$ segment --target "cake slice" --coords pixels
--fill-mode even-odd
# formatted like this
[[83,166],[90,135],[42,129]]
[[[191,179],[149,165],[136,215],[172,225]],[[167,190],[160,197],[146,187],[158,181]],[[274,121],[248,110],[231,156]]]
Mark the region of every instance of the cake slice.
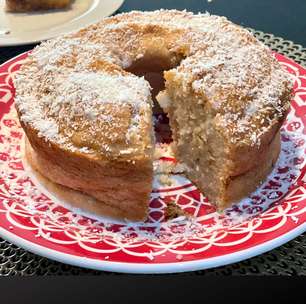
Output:
[[23,12],[41,10],[60,9],[67,8],[71,5],[72,1],[73,0],[6,0],[6,7],[8,11],[15,12]]
[[[219,210],[223,210],[238,201],[247,196],[261,184],[272,170],[280,151],[280,128],[287,114],[291,93],[291,83],[267,50],[263,52],[255,48],[253,53],[247,53],[242,49],[233,56],[220,52],[209,57],[203,56],[196,64],[191,57],[183,61],[179,67],[165,72],[166,89],[158,94],[157,99],[163,109],[168,115],[173,136],[173,142],[176,158],[187,166],[187,176],[209,199]],[[258,76],[265,72],[264,66],[256,63],[268,61],[271,67],[263,79]],[[253,74],[245,74],[247,66],[254,66]],[[245,56],[245,60],[236,60]]]

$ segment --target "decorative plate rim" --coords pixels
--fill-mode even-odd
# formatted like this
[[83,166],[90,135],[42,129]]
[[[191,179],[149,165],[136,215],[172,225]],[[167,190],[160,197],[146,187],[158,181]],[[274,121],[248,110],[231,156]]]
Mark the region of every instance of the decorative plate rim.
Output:
[[66,263],[74,266],[88,268],[103,271],[129,273],[139,274],[168,273],[177,273],[182,272],[195,271],[222,266],[242,261],[259,255],[265,253],[282,245],[293,239],[306,231],[306,223],[303,223],[292,230],[272,240],[267,241],[258,245],[233,253],[215,257],[207,258],[191,261],[182,261],[178,262],[154,264],[144,263],[105,261],[84,257],[77,256],[57,251],[34,243],[24,239],[0,227],[0,235],[10,242],[22,248],[31,252],[59,262]]
[[[116,272],[133,273],[170,273],[192,271],[221,266],[241,261],[261,254],[280,246],[296,237],[306,231],[306,221],[299,224],[296,223],[296,227],[270,240],[264,241],[259,244],[232,253],[219,255],[214,257],[200,258],[190,261],[179,261],[154,263],[130,262],[121,262],[109,260],[104,260],[86,257],[63,252],[47,247],[43,246],[17,235],[0,226],[0,235],[5,239],[31,252],[57,261],[77,266],[100,270]],[[0,65],[0,69],[5,65],[11,63],[29,52],[25,52],[14,57]],[[288,57],[282,55],[280,56],[294,63],[300,67],[305,71],[305,68],[301,66]]]

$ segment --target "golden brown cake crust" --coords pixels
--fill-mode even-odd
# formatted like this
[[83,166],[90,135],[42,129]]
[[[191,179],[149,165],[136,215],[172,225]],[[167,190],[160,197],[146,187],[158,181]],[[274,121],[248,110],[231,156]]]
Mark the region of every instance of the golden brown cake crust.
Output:
[[[84,212],[90,212],[95,215],[102,216],[108,216],[113,218],[133,220],[134,221],[145,220],[147,209],[145,205],[137,205],[133,200],[129,200],[126,204],[122,203],[116,192],[114,193],[115,199],[107,200],[107,198],[103,197],[104,201],[85,194],[80,191],[60,185],[66,183],[60,179],[62,178],[66,179],[67,177],[60,168],[56,167],[53,163],[42,157],[34,151],[28,141],[26,139],[25,144],[24,159],[29,166],[36,177],[45,189],[46,189],[60,200],[68,205],[81,210]],[[77,180],[75,180],[70,183],[74,183]],[[44,176],[48,175],[49,179]],[[50,174],[46,174],[47,171]]]

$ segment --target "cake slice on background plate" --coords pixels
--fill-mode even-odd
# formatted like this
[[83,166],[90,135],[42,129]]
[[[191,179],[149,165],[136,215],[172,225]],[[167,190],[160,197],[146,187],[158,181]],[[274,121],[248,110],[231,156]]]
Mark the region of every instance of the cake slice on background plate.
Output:
[[71,0],[6,0],[6,9],[11,12],[23,12],[41,10],[61,9],[65,8],[69,8],[70,6],[73,1]]

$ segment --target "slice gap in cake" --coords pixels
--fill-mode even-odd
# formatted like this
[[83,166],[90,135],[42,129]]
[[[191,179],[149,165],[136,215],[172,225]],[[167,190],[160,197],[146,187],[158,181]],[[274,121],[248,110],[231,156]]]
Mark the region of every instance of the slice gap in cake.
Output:
[[[129,72],[141,77],[144,76],[149,82],[152,88],[152,98],[155,102],[154,109],[154,113],[158,115],[167,115],[169,122],[169,129],[176,159],[184,166],[184,174],[206,195],[210,198],[214,198],[218,201],[222,202],[222,193],[220,192],[224,186],[222,183],[222,176],[223,162],[218,160],[223,158],[225,160],[223,140],[217,131],[210,126],[212,118],[216,115],[208,108],[203,107],[203,101],[199,100],[195,103],[195,96],[190,96],[182,95],[182,85],[167,77],[167,89],[165,85],[165,75],[171,75],[171,70],[179,66],[180,60],[173,67],[166,64],[160,65],[158,69],[150,66],[147,57],[143,63],[139,63],[129,68]],[[157,175],[158,182],[165,187],[171,186],[171,176],[172,172],[163,172]],[[159,139],[158,129],[155,138]]]

